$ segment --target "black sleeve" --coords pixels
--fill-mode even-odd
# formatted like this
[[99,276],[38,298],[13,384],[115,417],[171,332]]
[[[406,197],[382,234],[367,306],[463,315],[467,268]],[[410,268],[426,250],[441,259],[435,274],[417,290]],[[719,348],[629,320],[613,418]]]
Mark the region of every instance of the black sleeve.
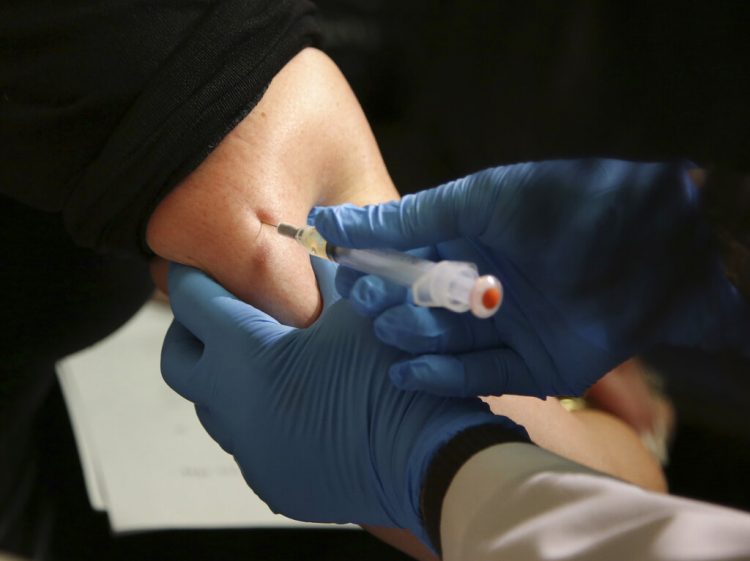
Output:
[[68,231],[77,244],[103,251],[147,252],[144,241],[145,222],[158,201],[200,162],[256,103],[275,74],[301,49],[315,41],[316,31],[312,16],[313,6],[305,0],[226,0],[183,2],[128,0],[45,2],[10,0],[0,6],[0,191],[33,208],[62,213]]

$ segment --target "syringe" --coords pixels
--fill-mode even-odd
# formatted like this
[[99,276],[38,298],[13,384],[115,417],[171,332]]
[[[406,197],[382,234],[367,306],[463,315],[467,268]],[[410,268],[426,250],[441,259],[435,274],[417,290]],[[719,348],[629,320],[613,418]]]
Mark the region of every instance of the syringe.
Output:
[[456,312],[471,311],[476,317],[485,318],[492,316],[500,307],[503,295],[502,286],[496,277],[489,275],[479,276],[475,265],[471,263],[447,260],[436,262],[418,258],[409,254],[390,250],[352,249],[329,244],[312,225],[300,228],[282,223],[275,227],[279,234],[296,240],[310,254],[368,274],[374,274],[397,284],[411,288],[414,304],[427,307],[443,307]]

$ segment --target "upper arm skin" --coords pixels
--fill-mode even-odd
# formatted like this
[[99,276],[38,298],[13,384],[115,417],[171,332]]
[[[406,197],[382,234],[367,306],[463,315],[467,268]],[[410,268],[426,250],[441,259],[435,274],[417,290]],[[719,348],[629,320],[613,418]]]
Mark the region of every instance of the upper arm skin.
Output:
[[184,180],[159,204],[147,225],[147,243],[158,256],[202,269],[240,298],[264,310],[286,324],[304,327],[314,321],[320,310],[320,297],[307,254],[288,239],[279,236],[260,222],[304,224],[312,206],[345,203],[366,204],[398,198],[398,194],[388,174],[366,118],[345,79],[332,61],[319,50],[308,48],[300,52],[278,73],[257,105],[223,140],[201,165]]

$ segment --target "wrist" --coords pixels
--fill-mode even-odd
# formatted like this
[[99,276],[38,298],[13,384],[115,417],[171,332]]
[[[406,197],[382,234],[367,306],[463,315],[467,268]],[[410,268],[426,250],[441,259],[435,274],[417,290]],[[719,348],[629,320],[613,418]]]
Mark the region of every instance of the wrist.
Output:
[[407,482],[407,493],[410,498],[413,514],[409,529],[423,541],[439,552],[440,545],[439,538],[440,517],[442,500],[455,474],[470,457],[489,446],[512,442],[530,443],[526,430],[506,417],[490,415],[475,415],[456,419],[448,425],[437,429],[428,426],[423,434],[427,435],[415,449],[410,466],[410,472]]

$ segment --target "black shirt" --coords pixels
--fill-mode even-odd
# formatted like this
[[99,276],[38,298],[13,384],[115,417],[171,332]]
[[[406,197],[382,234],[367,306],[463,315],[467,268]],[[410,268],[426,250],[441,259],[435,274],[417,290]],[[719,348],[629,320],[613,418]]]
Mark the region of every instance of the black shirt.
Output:
[[0,192],[34,208],[61,213],[70,236],[77,244],[102,250],[143,251],[143,229],[151,210],[165,193],[196,166],[231,128],[252,109],[274,75],[295,54],[314,39],[311,3],[303,0],[143,1],[135,0],[30,2],[14,0],[1,4],[0,15]]

